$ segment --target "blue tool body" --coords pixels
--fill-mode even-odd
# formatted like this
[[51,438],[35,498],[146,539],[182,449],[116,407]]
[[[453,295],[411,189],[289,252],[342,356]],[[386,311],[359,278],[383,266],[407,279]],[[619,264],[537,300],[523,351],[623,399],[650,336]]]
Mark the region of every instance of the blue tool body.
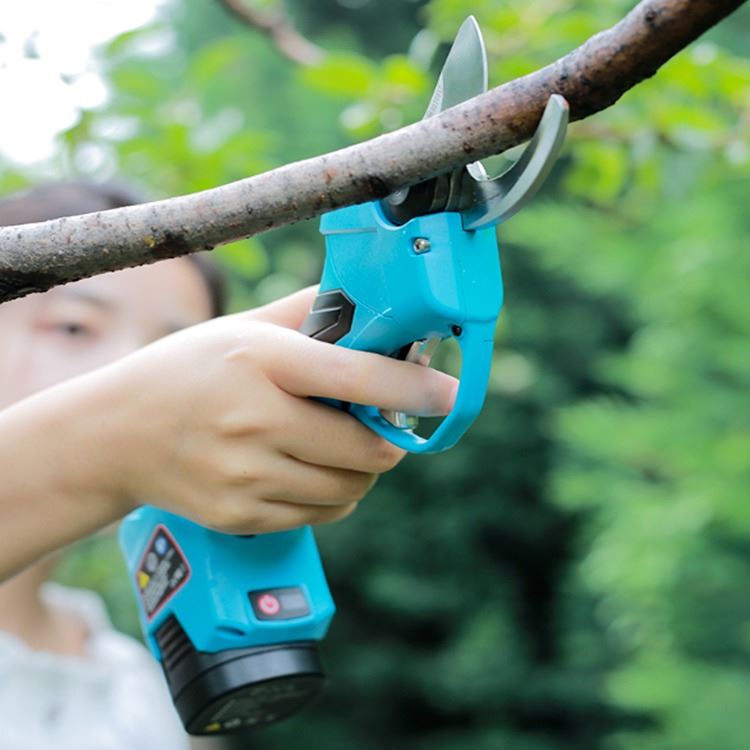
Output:
[[420,437],[411,430],[395,427],[375,407],[354,404],[349,410],[368,426],[405,450],[417,453],[442,451],[453,446],[475,419],[484,402],[492,358],[495,326],[502,302],[502,285],[495,226],[475,231],[464,231],[460,213],[444,212],[417,217],[398,227],[386,218],[378,201],[340,209],[322,216],[321,231],[326,239],[326,258],[319,294],[340,290],[354,307],[350,329],[334,343],[349,348],[393,355],[416,340],[457,338],[462,354],[460,385],[453,410],[428,440]]
[[[319,640],[324,637],[335,610],[311,529],[306,527],[290,531],[251,536],[234,536],[210,530],[181,517],[152,506],[143,506],[127,516],[120,527],[119,536],[139,604],[140,621],[149,647],[156,658],[161,660],[162,654],[154,635],[170,616],[176,617],[198,651],[211,652],[294,641]],[[290,618],[260,619],[253,606],[251,593],[282,590],[296,587],[307,602],[307,614]]]

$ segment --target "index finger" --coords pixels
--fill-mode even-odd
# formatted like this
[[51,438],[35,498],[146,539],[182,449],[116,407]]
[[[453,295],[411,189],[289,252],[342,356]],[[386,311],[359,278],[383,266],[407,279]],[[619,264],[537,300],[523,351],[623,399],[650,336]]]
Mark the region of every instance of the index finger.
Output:
[[353,350],[308,338],[296,331],[278,328],[276,332],[280,344],[267,364],[266,371],[279,387],[294,395],[334,399],[422,416],[436,416],[448,414],[453,406],[459,381],[449,375],[414,363],[401,361],[378,354]]

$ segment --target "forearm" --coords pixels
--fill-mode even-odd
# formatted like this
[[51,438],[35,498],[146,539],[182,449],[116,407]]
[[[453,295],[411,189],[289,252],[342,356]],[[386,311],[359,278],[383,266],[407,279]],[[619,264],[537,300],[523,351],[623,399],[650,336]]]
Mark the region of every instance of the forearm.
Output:
[[221,532],[243,534],[266,533],[339,520],[349,514],[374,484],[376,476],[394,467],[405,454],[347,414],[314,401],[309,397],[370,404],[382,409],[420,415],[445,415],[452,409],[458,382],[448,375],[379,355],[336,347],[299,334],[296,330],[310,306],[314,288],[254,312],[221,318],[178,332],[100,369],[40,393],[0,413],[0,575],[0,581],[56,549],[93,532],[122,517],[139,503],[154,504]]
[[48,553],[97,530],[118,519],[129,509],[127,503],[119,497],[109,476],[114,459],[111,413],[105,388],[99,387],[95,375],[75,379],[37,394],[0,412],[0,528],[4,534],[0,546],[0,580],[6,579]]

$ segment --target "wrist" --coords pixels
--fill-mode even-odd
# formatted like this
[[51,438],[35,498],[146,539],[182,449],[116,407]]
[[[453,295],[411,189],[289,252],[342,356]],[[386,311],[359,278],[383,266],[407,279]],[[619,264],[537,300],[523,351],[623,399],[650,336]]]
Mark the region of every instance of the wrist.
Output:
[[39,393],[18,405],[23,424],[18,426],[34,451],[41,486],[49,489],[59,506],[69,506],[72,515],[77,516],[79,512],[85,513],[93,530],[119,519],[134,507],[122,487],[124,445],[116,414],[117,394],[102,370],[86,374]]
[[99,514],[108,523],[120,518],[135,508],[137,503],[128,491],[127,480],[131,464],[132,441],[136,438],[125,418],[127,414],[128,394],[117,381],[117,368],[106,367],[69,381],[62,386],[59,393],[49,392],[51,396],[65,401],[55,416],[62,434],[71,435],[64,457],[65,479],[65,491],[68,496],[80,498],[80,502],[98,506]]
[[127,513],[133,507],[119,489],[116,478],[120,474],[111,421],[107,412],[108,392],[86,376],[79,381],[71,381],[39,393],[0,411],[0,465],[5,469],[0,487],[0,525],[3,529],[5,542],[0,549],[0,581],[51,552],[107,526]]

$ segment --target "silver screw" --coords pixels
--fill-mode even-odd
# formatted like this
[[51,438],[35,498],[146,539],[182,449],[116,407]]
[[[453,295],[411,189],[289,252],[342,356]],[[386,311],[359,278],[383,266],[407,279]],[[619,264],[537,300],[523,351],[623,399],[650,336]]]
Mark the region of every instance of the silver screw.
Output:
[[413,249],[415,253],[420,254],[428,252],[431,248],[431,244],[429,240],[421,237],[417,238],[413,241]]

